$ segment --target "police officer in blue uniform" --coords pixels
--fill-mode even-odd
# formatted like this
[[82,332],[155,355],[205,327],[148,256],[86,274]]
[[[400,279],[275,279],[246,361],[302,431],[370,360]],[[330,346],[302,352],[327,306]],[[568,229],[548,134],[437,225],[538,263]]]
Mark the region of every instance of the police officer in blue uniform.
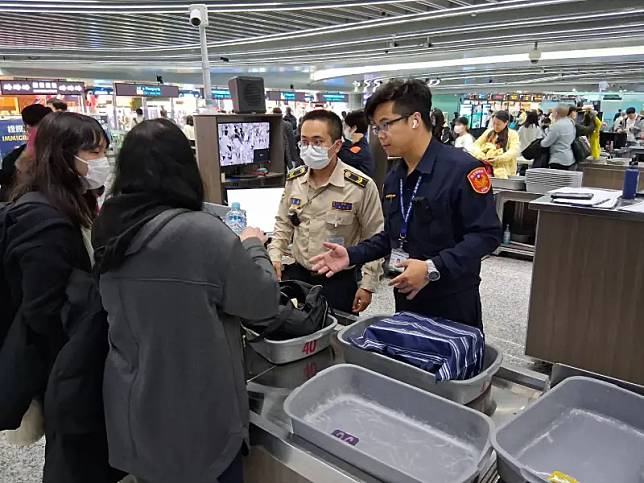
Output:
[[400,156],[404,160],[388,174],[383,189],[385,222],[384,231],[348,249],[331,243],[324,244],[328,251],[312,259],[313,269],[330,277],[349,266],[391,255],[391,262],[403,272],[389,283],[395,288],[396,310],[416,312],[423,315],[440,317],[482,328],[481,304],[479,291],[481,259],[495,250],[502,240],[502,228],[496,213],[490,180],[482,164],[465,152],[443,144],[431,135],[431,91],[419,80],[397,81],[382,85],[367,101],[366,113],[385,151],[390,156]]
[[375,175],[375,162],[369,148],[369,144],[367,139],[368,123],[364,110],[357,110],[348,113],[343,122],[343,135],[345,139],[338,156],[343,162],[367,175],[373,179]]

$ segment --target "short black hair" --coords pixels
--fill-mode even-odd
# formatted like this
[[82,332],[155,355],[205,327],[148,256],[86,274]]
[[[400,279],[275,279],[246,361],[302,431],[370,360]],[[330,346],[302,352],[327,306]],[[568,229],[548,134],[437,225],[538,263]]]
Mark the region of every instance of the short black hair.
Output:
[[325,122],[327,125],[329,133],[333,141],[335,141],[342,138],[343,127],[341,118],[333,112],[322,109],[316,109],[305,114],[300,125],[303,126],[306,121],[311,121],[316,120]]
[[33,127],[37,126],[44,117],[52,112],[51,108],[44,106],[41,104],[33,104],[25,107],[21,112],[21,116],[24,123],[29,126]]
[[627,107],[626,113],[627,115],[631,114],[635,114],[636,112],[636,108],[634,107],[629,107],[628,109]]
[[577,107],[573,105],[569,106],[568,115],[570,115],[574,112],[577,112]]
[[139,123],[125,136],[116,164],[116,173],[112,189],[112,194],[143,193],[151,195],[171,207],[200,210],[204,195],[203,186],[197,163],[189,141],[180,129],[170,120],[160,118]]
[[397,79],[388,82],[379,87],[367,101],[365,108],[365,113],[369,119],[373,119],[374,114],[378,106],[387,102],[394,101],[393,112],[403,116],[411,115],[415,112],[419,112],[424,123],[428,131],[431,131],[432,127],[430,112],[432,108],[432,96],[431,91],[425,83],[418,79],[411,79],[404,81]]
[[143,110],[141,108],[137,108],[136,110],[136,114],[139,115],[143,115]]
[[282,110],[278,107],[276,107],[272,109],[272,113],[275,114],[282,114]]
[[53,99],[46,102],[49,104],[56,110],[59,111],[63,111],[63,112],[68,110],[68,106],[67,103],[59,99]]
[[347,114],[344,121],[346,125],[352,127],[356,127],[356,132],[362,134],[366,134],[368,130],[368,121],[363,109],[352,111]]
[[455,120],[456,125],[457,124],[461,124],[467,126],[465,127],[469,127],[469,121],[467,117],[463,116],[459,117]]
[[497,118],[498,119],[503,122],[510,122],[511,118],[510,114],[506,111],[504,110],[500,110],[495,112],[493,117]]

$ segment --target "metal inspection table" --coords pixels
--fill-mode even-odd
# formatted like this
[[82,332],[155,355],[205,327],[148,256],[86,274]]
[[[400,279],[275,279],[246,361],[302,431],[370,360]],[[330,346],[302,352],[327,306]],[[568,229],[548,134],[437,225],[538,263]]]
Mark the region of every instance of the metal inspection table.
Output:
[[[247,481],[267,483],[327,483],[360,482],[375,483],[380,481],[300,438],[292,435],[290,422],[283,410],[283,402],[291,392],[320,371],[344,361],[341,347],[334,333],[332,346],[310,358],[281,366],[274,366],[248,347],[246,353],[247,376],[250,401],[251,442],[253,449],[246,463]],[[530,371],[503,367],[494,379],[490,390],[468,406],[490,415],[497,425],[512,417],[541,395],[547,386],[547,376]],[[484,474],[479,479],[479,483],[495,483],[499,481],[495,460],[491,459]]]

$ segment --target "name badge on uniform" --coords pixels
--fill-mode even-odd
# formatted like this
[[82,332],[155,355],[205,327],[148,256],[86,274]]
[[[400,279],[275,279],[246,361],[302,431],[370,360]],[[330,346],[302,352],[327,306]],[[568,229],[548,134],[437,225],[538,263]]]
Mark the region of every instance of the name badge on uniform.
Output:
[[301,199],[292,197],[291,199],[290,197],[290,205],[293,206],[300,206],[301,204]]
[[333,201],[332,204],[332,209],[334,209],[340,211],[345,211],[349,212],[352,211],[353,205],[353,204],[349,202],[345,202]]
[[390,260],[390,269],[402,273],[406,269],[403,267],[399,267],[396,265],[410,259],[410,255],[402,249],[393,249],[391,253]]

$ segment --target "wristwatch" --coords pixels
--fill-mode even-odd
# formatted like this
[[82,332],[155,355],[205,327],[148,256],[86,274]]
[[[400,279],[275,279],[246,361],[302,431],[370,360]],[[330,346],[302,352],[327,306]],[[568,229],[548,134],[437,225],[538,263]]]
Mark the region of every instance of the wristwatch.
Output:
[[427,266],[427,270],[426,279],[430,282],[434,282],[439,280],[441,276],[435,265],[432,260],[426,260],[425,262]]

